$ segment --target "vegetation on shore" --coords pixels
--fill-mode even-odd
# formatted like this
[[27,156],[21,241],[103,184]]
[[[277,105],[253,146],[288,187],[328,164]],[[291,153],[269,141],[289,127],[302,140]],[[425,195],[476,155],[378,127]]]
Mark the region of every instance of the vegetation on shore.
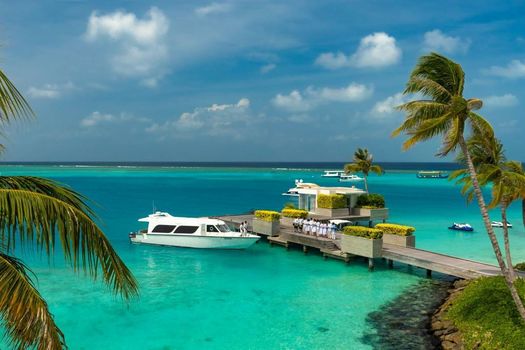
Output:
[[363,208],[373,209],[380,208],[384,208],[385,206],[385,200],[382,194],[375,194],[371,193],[373,194],[363,194],[361,195],[357,198],[356,207]]
[[[461,332],[466,350],[475,348],[488,350],[519,349],[525,349],[525,325],[517,310],[505,281],[504,277],[484,277],[473,281],[464,289],[451,305],[447,312],[447,316]],[[520,295],[525,297],[525,281],[521,278],[514,282]]]

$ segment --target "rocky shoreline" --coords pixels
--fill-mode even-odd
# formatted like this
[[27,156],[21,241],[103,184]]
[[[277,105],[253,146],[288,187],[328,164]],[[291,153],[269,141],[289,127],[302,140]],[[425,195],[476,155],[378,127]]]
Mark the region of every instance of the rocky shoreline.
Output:
[[457,350],[464,349],[461,334],[451,321],[447,320],[445,316],[448,309],[454,302],[454,301],[464,288],[468,285],[468,281],[464,280],[458,280],[453,283],[452,288],[448,290],[448,295],[443,303],[436,310],[432,316],[430,328],[433,333],[434,337],[438,338],[440,341],[441,348],[445,350]]
[[431,328],[433,321],[438,321],[437,312],[446,304],[451,293],[455,288],[451,281],[435,280],[421,280],[417,286],[410,288],[395,299],[385,305],[379,310],[368,314],[367,321],[369,327],[362,337],[362,342],[376,349],[387,350],[393,350],[404,349],[408,350],[417,349],[441,349],[443,345],[441,337],[436,335]]

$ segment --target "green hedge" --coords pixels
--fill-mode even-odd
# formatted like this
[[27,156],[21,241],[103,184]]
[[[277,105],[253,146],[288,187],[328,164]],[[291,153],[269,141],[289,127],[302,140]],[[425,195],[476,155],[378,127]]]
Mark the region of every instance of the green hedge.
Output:
[[347,198],[345,195],[339,194],[330,194],[328,195],[324,194],[319,194],[317,197],[317,207],[320,208],[331,209],[346,208],[348,207]]
[[308,214],[309,213],[305,210],[294,209],[284,208],[283,210],[282,208],[281,214],[283,217],[296,218],[306,218]]
[[[451,305],[445,316],[451,320],[461,333],[466,349],[496,349],[500,350],[525,349],[525,324],[519,315],[503,277],[481,277],[469,283]],[[525,294],[525,280],[518,278],[515,283],[517,289],[522,298]]]
[[343,228],[343,232],[344,234],[353,236],[362,237],[370,239],[381,239],[383,235],[383,231],[379,229],[360,226],[347,226]]
[[402,236],[410,236],[415,232],[415,228],[414,227],[395,224],[382,223],[384,224],[378,224],[374,227],[383,231],[383,233],[390,234],[392,234]]
[[363,194],[358,197],[356,204],[357,207],[366,208],[364,207],[371,208],[384,208],[385,206],[385,201],[383,196],[379,194]]
[[275,211],[265,210],[256,210],[254,214],[256,218],[268,222],[279,221],[280,217],[280,213]]

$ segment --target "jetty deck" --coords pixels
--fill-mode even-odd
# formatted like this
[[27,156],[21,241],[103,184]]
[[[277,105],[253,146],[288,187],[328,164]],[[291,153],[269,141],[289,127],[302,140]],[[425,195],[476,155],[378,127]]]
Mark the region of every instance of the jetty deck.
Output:
[[[382,257],[387,260],[388,266],[392,267],[394,262],[401,263],[420,268],[425,269],[429,277],[433,271],[465,279],[472,279],[484,276],[493,276],[500,275],[501,272],[498,266],[438,253],[426,250],[414,248],[410,248],[388,244],[383,244]],[[280,231],[278,236],[267,236],[268,242],[272,245],[279,245],[287,248],[291,245],[300,245],[305,253],[312,249],[316,249],[322,254],[324,258],[330,258],[337,259],[349,262],[354,256],[340,251],[340,234],[338,234],[335,240],[303,234],[298,232],[295,232],[291,226],[281,224]],[[240,223],[247,221],[249,226],[252,227],[253,214],[245,214],[243,215],[228,215],[215,217],[237,227]],[[373,268],[373,261],[369,258],[369,266]]]

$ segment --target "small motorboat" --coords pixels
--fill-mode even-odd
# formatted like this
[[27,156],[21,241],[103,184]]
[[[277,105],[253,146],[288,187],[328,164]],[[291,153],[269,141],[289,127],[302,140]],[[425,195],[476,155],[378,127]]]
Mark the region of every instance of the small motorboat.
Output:
[[[492,221],[491,224],[492,227],[501,228],[503,228],[503,222],[497,221]],[[512,224],[508,222],[507,221],[507,226],[508,228],[512,228]]]
[[471,232],[475,230],[473,228],[470,224],[466,223],[453,223],[452,226],[448,227],[448,228],[452,230],[463,231]]
[[345,173],[343,170],[326,170],[323,175],[320,176],[325,177],[338,178]]
[[419,178],[448,178],[448,173],[445,171],[418,171],[417,176]]
[[361,181],[364,179],[356,175],[352,174],[347,174],[349,175],[341,175],[339,179],[340,182],[356,182]]

